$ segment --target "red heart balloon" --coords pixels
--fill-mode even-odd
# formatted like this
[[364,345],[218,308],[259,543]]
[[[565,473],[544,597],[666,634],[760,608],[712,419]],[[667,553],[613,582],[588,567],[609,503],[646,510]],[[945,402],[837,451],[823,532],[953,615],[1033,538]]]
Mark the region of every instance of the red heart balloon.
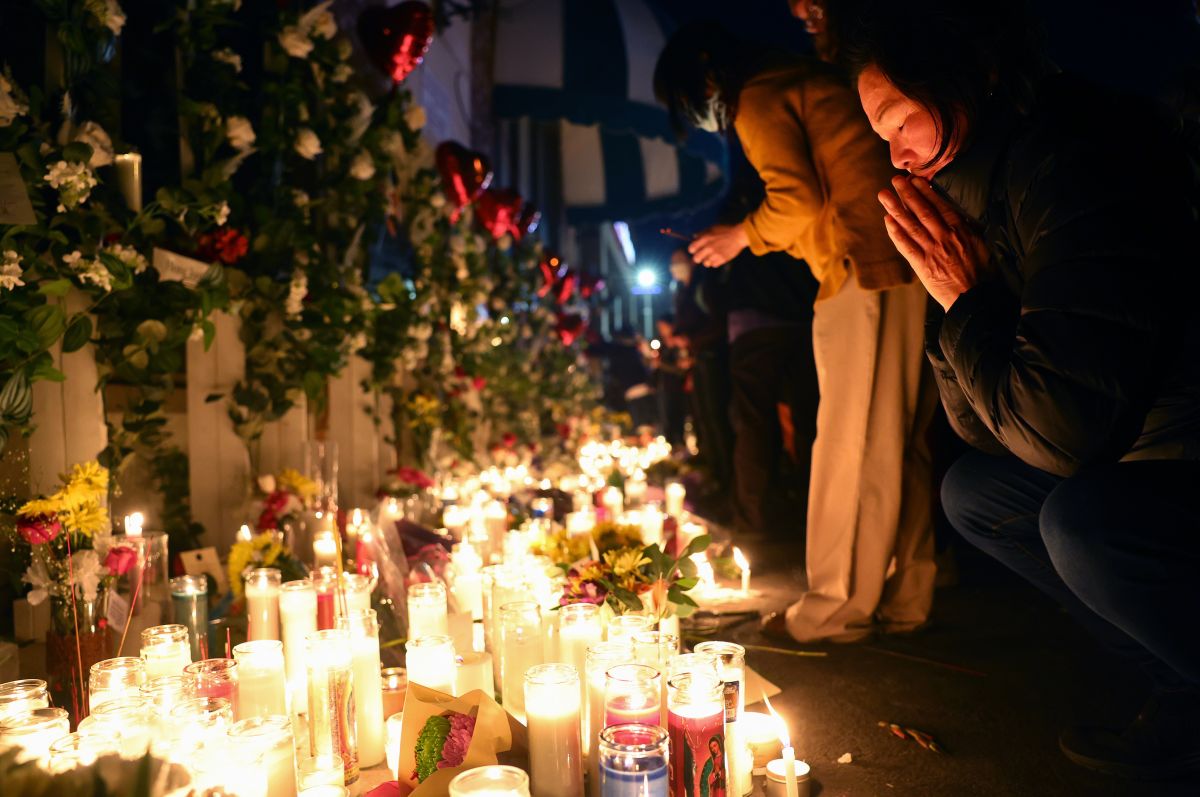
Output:
[[437,167],[442,179],[443,189],[458,210],[476,199],[490,185],[493,175],[490,163],[484,155],[470,150],[458,142],[446,141],[438,145],[435,155]]
[[420,65],[431,44],[434,32],[434,21],[432,11],[426,3],[415,0],[410,0],[389,8],[382,6],[371,6],[363,10],[359,16],[357,25],[359,37],[369,58],[375,66],[397,83],[401,82]]
[[497,240],[507,233],[512,233],[514,238],[519,239],[517,228],[517,219],[524,201],[513,189],[497,189],[489,188],[482,193],[475,202],[476,216],[484,227]]
[[572,313],[570,314],[559,314],[556,326],[556,331],[560,338],[564,346],[571,346],[584,330],[584,323],[582,317],[578,314]]
[[575,272],[568,269],[559,282],[557,287],[556,296],[557,300],[560,305],[564,305],[568,303],[573,295],[577,279]]
[[539,209],[531,203],[526,203],[520,213],[515,227],[513,231],[514,238],[518,241],[522,239],[525,234],[531,234],[535,233],[540,223],[541,213]]

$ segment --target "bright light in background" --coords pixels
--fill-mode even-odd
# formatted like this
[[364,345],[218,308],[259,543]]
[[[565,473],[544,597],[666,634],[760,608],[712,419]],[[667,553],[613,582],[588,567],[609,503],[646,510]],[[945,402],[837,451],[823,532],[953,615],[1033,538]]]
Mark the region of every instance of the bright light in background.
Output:
[[638,270],[636,276],[636,280],[639,287],[646,288],[652,288],[657,284],[658,276],[655,270],[648,268],[643,268]]
[[657,339],[652,339],[650,344],[651,349],[656,351],[661,348],[661,342]]
[[627,262],[631,265],[635,263],[636,259],[636,251],[633,243],[628,224],[623,221],[613,222],[613,231],[621,247]]

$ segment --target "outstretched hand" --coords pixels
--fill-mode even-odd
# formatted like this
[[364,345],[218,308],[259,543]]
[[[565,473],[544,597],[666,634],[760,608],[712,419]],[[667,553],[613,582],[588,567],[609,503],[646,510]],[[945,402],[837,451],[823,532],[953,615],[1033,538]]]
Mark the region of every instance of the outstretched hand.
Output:
[[973,223],[948,201],[939,195],[925,178],[904,175],[893,178],[892,183],[895,192],[884,190],[877,197],[887,212],[884,218],[886,230],[900,254],[906,259],[931,296],[946,310],[961,296],[980,281],[988,260],[986,243],[975,229]]
[[720,267],[735,257],[750,244],[742,223],[731,225],[715,225],[699,233],[688,247],[688,251],[696,262],[710,268]]

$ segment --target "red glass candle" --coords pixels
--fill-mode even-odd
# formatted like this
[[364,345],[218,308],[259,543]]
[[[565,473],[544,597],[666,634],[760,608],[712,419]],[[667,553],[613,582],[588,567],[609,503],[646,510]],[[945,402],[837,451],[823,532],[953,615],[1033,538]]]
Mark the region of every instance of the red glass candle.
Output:
[[238,677],[237,662],[232,659],[216,658],[191,663],[184,668],[184,674],[193,682],[196,698],[216,698],[229,700],[236,718],[238,711]]
[[605,727],[624,724],[641,724],[654,726],[660,723],[662,689],[660,672],[652,666],[636,664],[624,664],[609,669],[606,674],[605,707]]

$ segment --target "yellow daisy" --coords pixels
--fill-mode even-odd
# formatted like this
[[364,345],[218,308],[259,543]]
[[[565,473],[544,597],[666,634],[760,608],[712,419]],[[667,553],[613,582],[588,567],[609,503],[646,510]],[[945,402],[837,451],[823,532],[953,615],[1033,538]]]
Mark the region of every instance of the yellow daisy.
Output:
[[303,502],[308,503],[316,497],[318,488],[315,482],[309,479],[295,469],[285,468],[278,477],[279,486],[297,495]]
[[63,517],[63,522],[68,531],[81,534],[89,537],[101,532],[106,531],[111,527],[107,508],[102,506],[96,501],[90,501],[76,507],[69,507]]
[[22,505],[18,511],[18,515],[22,517],[30,517],[52,515],[57,515],[63,508],[62,502],[53,496],[48,498],[33,499]]
[[64,475],[63,479],[70,489],[77,489],[86,490],[98,496],[106,493],[109,485],[109,472],[94,460],[74,465],[69,476]]

